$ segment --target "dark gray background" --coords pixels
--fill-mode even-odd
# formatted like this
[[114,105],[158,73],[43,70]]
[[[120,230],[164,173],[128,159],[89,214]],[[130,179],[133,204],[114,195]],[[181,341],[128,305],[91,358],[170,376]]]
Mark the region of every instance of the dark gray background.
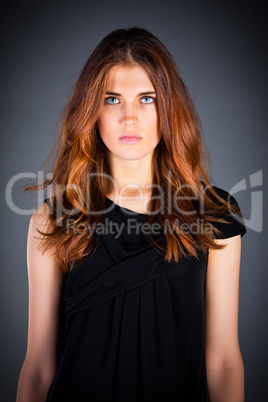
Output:
[[[16,174],[23,172],[35,173],[40,170],[57,136],[56,130],[58,117],[87,58],[101,39],[113,29],[137,25],[151,31],[165,44],[173,55],[194,100],[202,122],[205,140],[210,152],[212,164],[212,183],[228,191],[244,178],[248,189],[238,192],[235,196],[245,217],[250,220],[252,206],[249,176],[259,171],[266,172],[267,126],[267,51],[264,28],[267,20],[267,13],[263,3],[254,2],[254,6],[247,2],[183,1],[107,1],[101,0],[95,3],[89,1],[26,3],[13,3],[2,10],[1,95],[1,207],[2,217],[1,256],[2,260],[1,303],[2,330],[1,335],[1,401],[15,401],[18,378],[25,354],[27,343],[28,292],[26,254],[27,233],[30,215],[21,215],[11,211],[5,198],[5,191],[8,181]],[[245,367],[246,389],[246,402],[262,401],[266,398],[267,364],[267,267],[265,263],[266,231],[258,232],[250,228],[242,240],[242,250],[240,282],[239,337]],[[14,187],[13,199],[17,206],[27,209],[33,208],[30,192],[22,194],[21,189],[25,182],[20,182]],[[257,188],[265,194],[263,184]]]

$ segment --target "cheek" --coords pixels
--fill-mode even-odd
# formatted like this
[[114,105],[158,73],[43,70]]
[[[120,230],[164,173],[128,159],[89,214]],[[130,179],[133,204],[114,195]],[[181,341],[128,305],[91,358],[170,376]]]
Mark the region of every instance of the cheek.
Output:
[[98,127],[101,134],[106,135],[107,135],[112,132],[115,122],[114,123],[115,117],[110,114],[104,113],[100,115],[97,121]]
[[159,135],[159,120],[158,115],[154,113],[150,117],[150,119],[148,119],[149,127],[150,130],[158,139]]
[[103,142],[106,146],[106,147],[110,149],[112,147],[113,147],[114,138],[115,138],[114,134],[112,130],[111,117],[107,118],[107,116],[100,116],[97,121],[98,131],[99,129],[100,136]]
[[152,109],[144,116],[144,120],[147,120],[151,126],[156,126],[154,127],[158,126],[159,117],[157,112],[156,109]]
[[105,118],[102,117],[104,116],[99,116],[98,120],[97,121],[97,125],[100,132],[101,135],[102,133],[102,132],[105,127]]
[[103,140],[107,137],[108,137],[109,132],[108,129],[108,122],[105,116],[100,116],[98,120],[97,119],[97,123],[100,135]]

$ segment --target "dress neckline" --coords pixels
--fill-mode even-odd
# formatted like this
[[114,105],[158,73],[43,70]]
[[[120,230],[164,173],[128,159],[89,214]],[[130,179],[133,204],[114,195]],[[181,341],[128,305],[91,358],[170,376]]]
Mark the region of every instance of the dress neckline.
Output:
[[146,219],[150,215],[146,214],[137,212],[132,210],[128,208],[123,207],[117,204],[109,198],[106,196],[105,195],[106,200],[112,205],[114,205],[114,209],[115,208],[121,213],[123,212],[125,214],[124,210],[128,211],[128,213],[131,212],[131,214],[127,214],[131,217],[131,216],[138,217]]

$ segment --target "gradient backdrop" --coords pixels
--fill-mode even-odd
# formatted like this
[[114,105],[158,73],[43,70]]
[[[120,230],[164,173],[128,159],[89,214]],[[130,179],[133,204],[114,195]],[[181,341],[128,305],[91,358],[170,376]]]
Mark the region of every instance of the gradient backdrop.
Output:
[[[247,402],[265,401],[267,396],[267,296],[268,270],[265,262],[267,246],[267,229],[264,224],[263,208],[266,204],[264,178],[267,171],[267,44],[265,40],[267,13],[263,3],[199,1],[109,1],[101,0],[97,2],[86,1],[18,2],[2,7],[1,96],[1,226],[1,307],[2,326],[0,338],[1,352],[1,401],[15,401],[18,379],[25,355],[27,343],[28,289],[26,250],[27,234],[31,211],[24,215],[16,212],[7,204],[6,193],[15,175],[26,172],[34,174],[42,170],[42,166],[56,140],[58,117],[87,58],[102,38],[112,30],[137,25],[151,31],[166,45],[172,54],[193,98],[202,122],[205,140],[211,156],[212,166],[212,183],[234,194],[246,219],[248,232],[242,240],[242,252],[240,278],[239,337],[245,368]],[[21,190],[26,180],[17,180],[12,188],[12,199],[17,207],[31,210],[33,206],[30,192],[22,194]]]

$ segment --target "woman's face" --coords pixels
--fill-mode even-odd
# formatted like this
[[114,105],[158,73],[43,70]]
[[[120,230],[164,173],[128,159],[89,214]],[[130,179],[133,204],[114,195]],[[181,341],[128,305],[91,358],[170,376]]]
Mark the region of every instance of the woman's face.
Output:
[[[159,131],[159,121],[156,103],[156,94],[154,88],[145,71],[141,66],[133,67],[126,67],[116,66],[111,69],[109,73],[104,103],[99,117],[97,123],[102,140],[112,155],[127,160],[138,160],[152,153],[161,138]],[[128,134],[135,134],[141,138],[138,139],[127,137]],[[124,135],[128,138],[120,139]]]

